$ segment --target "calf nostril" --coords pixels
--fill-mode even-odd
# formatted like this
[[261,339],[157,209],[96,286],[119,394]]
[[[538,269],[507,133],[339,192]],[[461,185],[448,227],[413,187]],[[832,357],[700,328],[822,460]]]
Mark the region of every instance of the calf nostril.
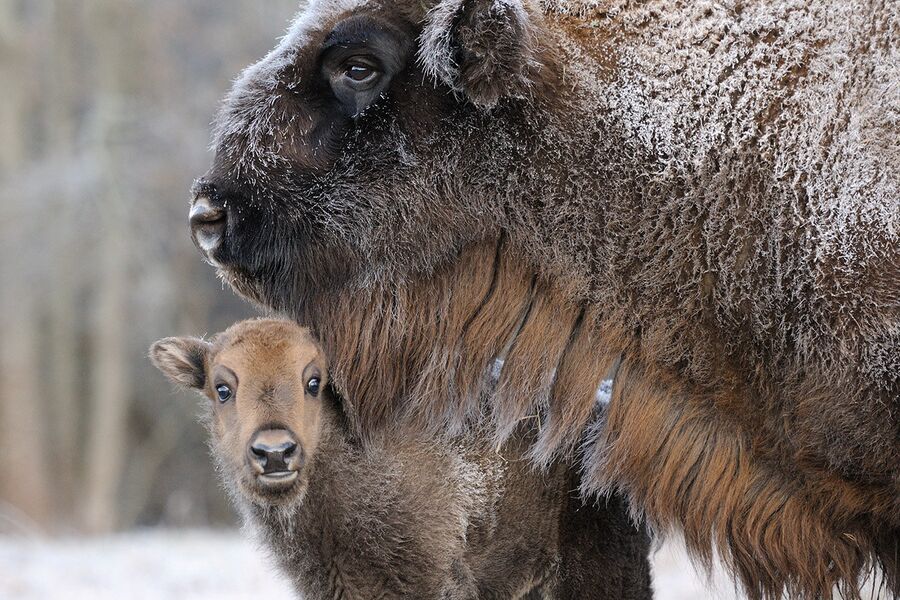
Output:
[[268,448],[260,447],[261,446],[252,445],[250,448],[252,454],[259,458],[264,459],[268,458]]
[[292,457],[297,448],[297,443],[290,442],[285,445],[283,452],[283,457],[286,459]]

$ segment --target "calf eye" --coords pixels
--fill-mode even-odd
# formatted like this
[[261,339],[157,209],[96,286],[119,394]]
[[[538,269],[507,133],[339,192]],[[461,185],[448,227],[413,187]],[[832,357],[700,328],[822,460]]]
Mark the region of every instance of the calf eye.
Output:
[[233,393],[230,387],[224,384],[221,384],[216,387],[216,390],[219,401],[223,403],[227,401],[231,398]]
[[307,390],[313,397],[317,396],[319,392],[320,382],[319,378],[313,376],[307,383]]

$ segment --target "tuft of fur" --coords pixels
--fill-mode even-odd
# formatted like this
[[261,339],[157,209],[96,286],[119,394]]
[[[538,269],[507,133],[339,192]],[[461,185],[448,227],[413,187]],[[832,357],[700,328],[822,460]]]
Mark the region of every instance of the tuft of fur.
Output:
[[492,108],[504,97],[528,98],[535,80],[533,74],[542,67],[537,48],[539,44],[533,21],[540,18],[539,14],[529,13],[531,6],[519,0],[495,0],[491,2],[474,2],[463,0],[450,0],[436,4],[426,17],[427,22],[420,36],[421,51],[419,55],[425,71],[457,91],[463,92],[470,101],[483,108]]
[[[504,359],[493,418],[500,439],[525,419],[542,424],[532,456],[542,464],[573,451],[588,423],[591,385],[620,363],[608,419],[585,453],[586,493],[622,490],[655,528],[683,528],[697,557],[722,552],[752,598],[825,597],[835,585],[852,599],[871,565],[881,565],[893,596],[900,595],[900,91],[900,5],[882,0],[820,0],[548,2],[503,14],[527,19],[529,32],[511,47],[529,50],[539,68],[516,71],[530,81],[529,93],[487,91],[492,109],[459,91],[461,27],[468,14],[490,15],[496,0],[359,3],[352,10],[394,19],[419,39],[417,55],[382,100],[325,144],[288,125],[316,117],[289,89],[307,90],[317,37],[345,15],[340,3],[318,0],[298,22],[294,37],[239,82],[220,116],[212,181],[234,191],[235,222],[218,261],[223,277],[241,293],[314,327],[326,345],[338,386],[356,400],[355,426],[369,433],[402,415],[431,429],[465,429],[474,416],[492,365]],[[509,83],[503,55],[478,52]],[[329,149],[307,162],[306,153],[321,146]]]

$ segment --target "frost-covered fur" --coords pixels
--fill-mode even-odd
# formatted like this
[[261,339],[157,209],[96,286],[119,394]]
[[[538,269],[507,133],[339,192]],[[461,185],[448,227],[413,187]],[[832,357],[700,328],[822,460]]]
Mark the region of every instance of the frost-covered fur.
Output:
[[[900,4],[883,0],[817,0],[548,2],[543,10],[523,0],[360,3],[347,10],[331,0],[317,0],[305,11],[281,46],[235,85],[217,121],[216,162],[206,181],[230,208],[227,240],[210,257],[236,289],[268,306],[290,313],[322,334],[340,388],[357,400],[356,426],[370,432],[400,414],[435,427],[464,426],[496,357],[506,357],[494,414],[501,435],[528,413],[544,418],[534,458],[545,462],[573,447],[590,418],[591,390],[615,363],[619,365],[608,418],[583,450],[586,492],[622,489],[656,528],[682,528],[695,555],[707,560],[715,546],[754,597],[828,597],[834,584],[855,597],[860,576],[881,562],[896,596],[900,583]],[[355,120],[334,119],[327,135],[309,125],[331,118],[317,71],[318,46],[336,22],[352,13],[391,21],[420,43],[384,97]]]

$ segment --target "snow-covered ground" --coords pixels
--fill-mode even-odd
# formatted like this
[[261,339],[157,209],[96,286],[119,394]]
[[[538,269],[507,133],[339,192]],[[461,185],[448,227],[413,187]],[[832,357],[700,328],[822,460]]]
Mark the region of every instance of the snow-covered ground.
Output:
[[[195,531],[147,530],[102,538],[57,540],[17,538],[0,536],[0,600],[240,600],[254,598],[273,600],[294,600],[290,588],[271,567],[264,554],[237,531]],[[696,573],[677,542],[667,542],[653,556],[654,582],[657,600],[737,600],[742,598],[719,570],[709,579]],[[865,597],[880,598],[873,591]]]
[[[45,600],[51,598],[70,600],[233,600],[262,597],[272,600],[291,600],[293,596],[289,588],[267,562],[266,555],[236,531],[196,531],[149,530],[101,538],[57,540],[0,537],[0,597],[4,600]],[[701,577],[697,576],[677,546],[670,542],[654,555],[655,583],[658,600],[737,599],[726,579],[717,577],[718,593]]]

